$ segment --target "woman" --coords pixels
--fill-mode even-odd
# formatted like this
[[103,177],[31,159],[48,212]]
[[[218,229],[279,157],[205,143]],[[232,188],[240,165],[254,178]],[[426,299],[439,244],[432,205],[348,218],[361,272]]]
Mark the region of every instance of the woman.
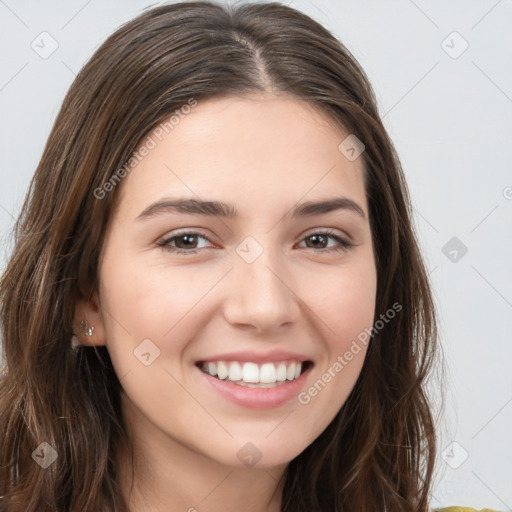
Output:
[[4,437],[0,453],[0,504],[5,511],[187,510],[191,511],[428,511],[436,446],[433,416],[424,386],[437,355],[435,313],[427,275],[411,225],[411,207],[399,160],[379,117],[371,84],[353,56],[331,33],[304,14],[278,3],[244,5],[234,8],[206,2],[184,2],[151,9],[118,29],[96,52],[71,85],[51,133],[16,227],[16,245],[1,282],[3,339],[6,367],[0,385],[0,423]]

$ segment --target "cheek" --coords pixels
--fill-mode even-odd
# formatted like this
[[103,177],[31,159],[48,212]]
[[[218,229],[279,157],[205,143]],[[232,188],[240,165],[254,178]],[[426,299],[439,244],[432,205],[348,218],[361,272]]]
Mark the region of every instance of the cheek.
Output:
[[359,265],[337,269],[334,274],[320,276],[315,281],[314,293],[309,293],[310,300],[308,304],[317,318],[317,328],[316,339],[323,344],[324,355],[315,368],[314,378],[310,379],[307,388],[298,396],[298,401],[308,412],[308,418],[315,418],[306,422],[312,440],[329,424],[348,398],[360,374],[366,354],[370,330],[374,321],[376,290],[376,272],[373,262],[369,259],[367,264],[361,261]]
[[207,319],[204,309],[211,301],[214,294],[209,292],[221,278],[225,270],[219,269],[195,272],[180,266],[176,266],[148,264],[144,258],[116,256],[130,253],[126,249],[106,251],[100,270],[101,279],[101,300],[105,323],[108,350],[118,375],[123,375],[135,368],[139,369],[140,362],[135,358],[140,351],[148,349],[159,355],[154,366],[172,363],[175,371],[182,360],[182,354],[190,339]]
[[334,305],[331,311],[334,336],[330,338],[337,351],[346,351],[352,340],[356,339],[364,330],[372,325],[374,320],[376,287],[372,282],[366,282],[362,280],[352,286],[348,284],[338,291],[338,295],[333,301]]
[[337,268],[323,274],[319,273],[315,278],[313,286],[309,285],[308,290],[304,290],[304,298],[308,297],[308,304],[317,317],[330,350],[346,350],[346,345],[350,346],[351,340],[355,338],[366,328],[371,327],[374,319],[376,292],[376,270],[371,259],[367,258],[352,265]]
[[212,284],[190,281],[191,273],[184,273],[182,269],[142,264],[142,260],[115,257],[115,251],[105,255],[100,271],[102,278],[101,299],[104,315],[108,350],[116,373],[126,394],[132,403],[148,418],[157,418],[173,404],[186,409],[190,417],[204,413],[193,401],[188,402],[184,399],[183,388],[177,383],[183,381],[181,364],[183,352],[192,334],[197,328],[197,318],[194,306]]
[[124,336],[131,332],[132,337],[153,337],[161,340],[178,320],[188,312],[204,292],[203,290],[207,285],[204,280],[195,282],[193,274],[176,268],[152,265],[145,263],[143,258],[117,258],[112,254],[106,254],[101,270],[103,288],[102,293],[102,306],[113,314],[106,316],[110,331],[119,332],[119,327],[124,328]]

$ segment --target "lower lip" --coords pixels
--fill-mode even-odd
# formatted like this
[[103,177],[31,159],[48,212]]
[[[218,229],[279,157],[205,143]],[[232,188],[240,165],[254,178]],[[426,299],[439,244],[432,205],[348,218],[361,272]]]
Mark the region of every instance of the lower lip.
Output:
[[284,404],[298,395],[304,385],[312,366],[310,366],[296,379],[272,388],[252,388],[242,386],[221,380],[202,371],[196,367],[209,386],[226,399],[240,406],[256,409],[263,409],[274,408]]

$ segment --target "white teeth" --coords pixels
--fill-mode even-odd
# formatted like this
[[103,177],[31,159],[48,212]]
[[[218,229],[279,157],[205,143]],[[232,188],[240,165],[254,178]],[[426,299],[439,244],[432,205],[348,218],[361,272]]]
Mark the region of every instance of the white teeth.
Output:
[[221,361],[217,363],[217,374],[219,379],[223,380],[227,377],[229,373],[228,368],[225,362]]
[[208,373],[212,376],[216,376],[217,372],[217,367],[216,363],[210,362],[211,363],[207,363],[207,369]]
[[287,380],[293,380],[295,375],[295,363],[291,363],[288,368],[287,371]]
[[259,370],[258,365],[254,363],[244,363],[242,373],[243,373],[242,380],[247,383],[257,383],[260,381]]
[[237,381],[242,380],[243,374],[242,367],[238,362],[234,362],[229,365],[229,380],[233,381]]
[[251,383],[247,383],[242,380],[241,381],[235,382],[233,383],[244,387],[257,388],[271,388],[279,386],[283,384],[284,383],[259,383],[255,384]]
[[298,378],[301,374],[302,366],[302,362],[278,363],[265,363],[261,365],[251,362],[247,362],[243,363],[234,361],[232,362],[219,361],[204,363],[200,366],[202,370],[212,376],[216,376],[221,380],[228,380],[235,383],[249,387],[273,387],[287,381],[292,381]]
[[276,373],[276,380],[280,382],[286,381],[287,371],[285,363],[280,363],[277,368]]
[[266,363],[261,366],[259,382],[264,383],[275,383],[276,381],[276,369],[273,363]]

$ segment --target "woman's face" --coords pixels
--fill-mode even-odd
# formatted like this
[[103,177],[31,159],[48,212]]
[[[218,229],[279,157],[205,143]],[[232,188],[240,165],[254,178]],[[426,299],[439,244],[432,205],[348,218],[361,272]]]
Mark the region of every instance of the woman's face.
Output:
[[[121,181],[116,210],[109,225],[100,260],[100,316],[97,342],[106,344],[123,389],[123,414],[139,443],[158,442],[162,454],[178,448],[230,466],[275,466],[290,461],[320,435],[344,404],[360,373],[367,347],[356,338],[373,324],[376,290],[376,272],[363,177],[363,158],[349,159],[337,148],[348,135],[310,105],[286,96],[227,97],[200,101],[171,128],[154,130],[144,141],[140,162]],[[314,202],[338,201],[338,208],[312,207]],[[194,201],[174,208],[171,201]]]

